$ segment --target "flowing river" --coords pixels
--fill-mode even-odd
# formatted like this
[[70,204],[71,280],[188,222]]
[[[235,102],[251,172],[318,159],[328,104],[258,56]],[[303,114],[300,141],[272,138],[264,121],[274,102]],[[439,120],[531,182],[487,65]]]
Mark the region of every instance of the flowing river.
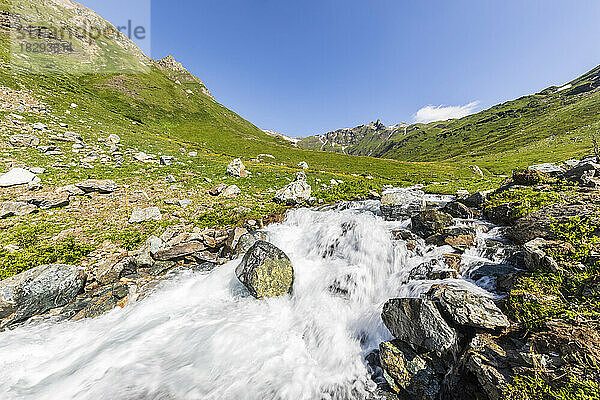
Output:
[[[296,271],[293,295],[263,300],[254,300],[233,273],[240,260],[234,260],[210,272],[180,271],[164,281],[142,300],[95,318],[71,322],[37,321],[0,333],[0,399],[90,399],[131,400],[136,399],[233,399],[248,400],[358,399],[373,398],[375,387],[365,357],[391,336],[380,317],[382,306],[391,297],[417,297],[437,281],[409,281],[409,270],[452,250],[448,247],[427,246],[422,240],[413,251],[407,250],[406,242],[392,239],[392,230],[408,226],[408,222],[385,222],[379,215],[379,202],[367,200],[326,211],[300,209],[289,212],[285,222],[267,227],[272,242],[288,254]],[[479,229],[478,246],[467,251],[463,257],[465,264],[485,261],[482,254],[498,263],[502,254],[490,254],[484,241],[498,236],[496,230]],[[474,283],[460,279],[447,282],[482,292]],[[476,221],[463,221],[467,224],[481,224]]]

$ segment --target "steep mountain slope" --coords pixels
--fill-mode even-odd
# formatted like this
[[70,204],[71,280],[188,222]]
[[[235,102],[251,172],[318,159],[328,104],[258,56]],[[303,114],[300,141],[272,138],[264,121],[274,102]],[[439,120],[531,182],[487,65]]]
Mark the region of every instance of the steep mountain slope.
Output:
[[[336,138],[333,145],[329,142],[319,149],[329,151],[343,151],[349,154],[363,155],[409,161],[474,160],[490,167],[502,170],[518,166],[520,160],[515,158],[515,151],[519,152],[521,158],[535,161],[537,155],[560,159],[578,155],[590,148],[589,135],[599,129],[600,97],[600,66],[562,87],[553,86],[535,94],[497,105],[486,110],[460,119],[426,124],[414,124],[407,127],[393,130],[388,136],[383,135],[362,137],[356,136],[354,141]],[[322,137],[310,137],[300,142],[301,146],[315,150]],[[540,153],[539,142],[545,140],[544,151]]]
[[380,144],[387,141],[395,132],[404,130],[409,124],[402,123],[392,126],[386,126],[379,120],[366,125],[363,125],[352,128],[347,128],[334,131],[321,135],[313,136],[302,139],[299,143],[302,147],[314,150],[337,152],[346,154],[361,155],[370,155]]
[[[73,131],[98,135],[98,130],[90,127],[89,119],[102,126],[103,133],[115,133],[122,137],[123,142],[134,145],[149,144],[155,146],[186,147],[250,159],[264,153],[274,154],[278,163],[294,166],[302,161],[308,162],[311,167],[346,173],[362,173],[383,176],[401,180],[417,175],[430,179],[440,179],[429,175],[432,168],[402,163],[391,163],[370,159],[358,159],[301,150],[285,139],[266,135],[254,125],[215,101],[203,82],[191,74],[171,57],[154,62],[142,53],[129,39],[92,11],[70,0],[19,0],[0,3],[0,85],[18,90],[26,90],[43,99],[54,111],[54,116]],[[62,37],[68,38],[73,51],[60,51],[56,53],[23,51],[17,39],[24,35],[29,42],[49,45],[64,44]],[[66,113],[72,103],[78,104],[78,118]],[[97,37],[89,35],[90,26],[107,33]],[[448,167],[440,166],[438,171],[449,171]]]

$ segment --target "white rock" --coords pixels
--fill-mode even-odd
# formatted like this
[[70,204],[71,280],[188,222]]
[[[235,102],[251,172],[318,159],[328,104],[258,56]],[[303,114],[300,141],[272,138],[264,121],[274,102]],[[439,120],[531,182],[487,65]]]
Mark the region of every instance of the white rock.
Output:
[[78,105],[74,103],[71,103],[70,107],[73,108],[78,108]]
[[236,158],[227,166],[227,174],[231,176],[244,178],[248,176],[248,172],[247,172],[245,167],[241,160],[242,159]]
[[26,184],[39,182],[41,180],[33,173],[25,169],[21,168],[13,168],[8,172],[4,174],[0,175],[0,187],[7,187]]
[[309,168],[308,164],[307,163],[303,161],[304,162],[300,162],[297,166],[300,168],[305,169],[305,170]]
[[298,172],[296,175],[295,180],[277,192],[274,198],[275,201],[289,205],[301,204],[309,200],[311,196],[312,190],[311,186],[306,181],[306,176],[304,172]]
[[149,207],[147,208],[135,208],[132,213],[129,219],[129,223],[138,223],[150,221],[154,220],[155,221],[159,221],[162,219],[162,215],[158,207]]
[[31,167],[27,169],[29,170],[29,171],[37,175],[38,174],[42,174],[46,172],[46,169],[41,167]]
[[231,198],[234,197],[235,197],[241,193],[241,189],[237,186],[235,185],[231,185],[224,189],[222,193],[222,196]]
[[47,129],[47,125],[43,124],[44,123],[37,122],[32,125],[32,128],[36,130],[43,131]]
[[109,135],[106,141],[108,142],[106,143],[111,143],[115,145],[120,143],[120,138],[119,136],[115,134],[110,134],[112,135]]

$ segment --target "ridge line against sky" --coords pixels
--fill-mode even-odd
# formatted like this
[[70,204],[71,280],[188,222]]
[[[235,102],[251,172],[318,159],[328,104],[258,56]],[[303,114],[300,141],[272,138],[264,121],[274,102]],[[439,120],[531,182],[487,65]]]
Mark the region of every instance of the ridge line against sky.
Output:
[[261,128],[273,130],[294,137],[306,136],[364,124],[379,119],[387,125],[451,117],[485,109],[499,103],[537,92],[549,86],[564,84],[600,64],[600,23],[600,2],[592,0],[565,3],[557,0],[486,2],[471,0],[412,2],[393,0],[306,0],[302,2],[282,2],[278,0],[205,0],[169,2],[162,0],[152,0],[152,57],[156,59],[171,54],[194,74],[204,81],[219,102]]

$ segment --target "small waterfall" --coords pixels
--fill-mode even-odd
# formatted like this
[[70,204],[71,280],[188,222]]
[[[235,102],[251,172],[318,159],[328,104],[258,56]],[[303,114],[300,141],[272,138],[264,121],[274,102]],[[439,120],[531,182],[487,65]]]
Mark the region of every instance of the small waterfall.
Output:
[[[105,399],[122,400],[145,399],[259,400],[365,399],[375,388],[366,367],[365,356],[383,341],[392,338],[380,319],[381,308],[388,298],[418,296],[429,289],[434,281],[409,281],[409,273],[412,268],[450,251],[449,247],[432,247],[419,240],[416,250],[408,251],[406,242],[393,239],[392,230],[406,227],[408,222],[385,222],[378,214],[379,203],[369,201],[349,204],[325,211],[302,209],[291,211],[284,222],[268,227],[272,242],[288,254],[296,271],[293,295],[263,300],[252,299],[233,273],[240,260],[234,260],[210,273],[184,271],[161,283],[151,295],[122,309],[118,308],[98,318],[61,323],[43,322],[31,323],[0,334],[0,399]],[[482,244],[467,252],[464,260],[479,261],[488,256]],[[472,282],[454,279],[454,284],[480,291]],[[482,234],[484,239],[499,234],[493,230]],[[496,260],[503,255],[494,253]]]

